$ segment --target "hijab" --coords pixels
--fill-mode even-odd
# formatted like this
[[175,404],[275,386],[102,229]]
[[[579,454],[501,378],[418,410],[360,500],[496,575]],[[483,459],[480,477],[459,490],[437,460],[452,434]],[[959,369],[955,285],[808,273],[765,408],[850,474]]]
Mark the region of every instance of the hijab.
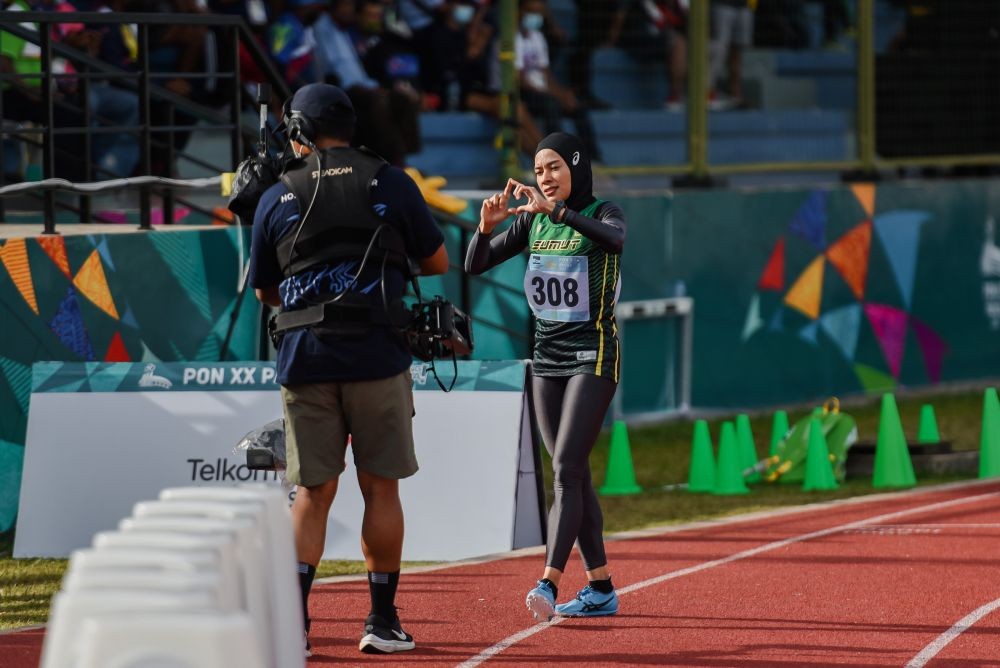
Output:
[[591,162],[583,144],[576,136],[560,132],[549,134],[536,147],[536,154],[544,149],[552,149],[565,161],[570,170],[571,178],[571,193],[565,200],[567,208],[579,212],[585,208],[594,201]]

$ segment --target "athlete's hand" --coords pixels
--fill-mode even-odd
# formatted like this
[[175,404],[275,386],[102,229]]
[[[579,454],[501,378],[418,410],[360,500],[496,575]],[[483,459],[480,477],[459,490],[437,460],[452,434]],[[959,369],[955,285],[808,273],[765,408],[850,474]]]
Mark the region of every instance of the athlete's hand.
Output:
[[511,179],[508,185],[512,182],[514,186],[513,193],[514,198],[518,200],[524,198],[528,199],[526,203],[513,209],[513,214],[528,213],[535,214],[540,213],[551,214],[555,207],[555,203],[547,199],[537,188],[523,184]]
[[509,200],[515,186],[515,182],[511,179],[509,179],[503,192],[497,193],[483,201],[479,226],[480,232],[484,234],[491,234],[494,228],[502,222],[513,213],[512,209],[508,208]]

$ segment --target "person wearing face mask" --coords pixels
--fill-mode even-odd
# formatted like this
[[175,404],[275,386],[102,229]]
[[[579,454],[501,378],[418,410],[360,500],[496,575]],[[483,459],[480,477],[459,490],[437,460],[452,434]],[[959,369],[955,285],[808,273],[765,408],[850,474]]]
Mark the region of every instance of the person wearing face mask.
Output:
[[[534,160],[537,188],[509,179],[504,190],[483,201],[478,229],[466,253],[465,270],[478,275],[528,249],[530,254],[524,281],[526,296],[536,319],[531,385],[532,403],[544,444],[552,458],[555,499],[549,514],[546,563],[542,578],[526,597],[526,605],[537,619],[546,621],[555,616],[600,616],[616,614],[619,602],[611,581],[603,541],[603,516],[593,487],[588,460],[617,386],[620,372],[620,351],[614,308],[620,289],[620,262],[626,234],[626,221],[620,206],[593,196],[591,164],[584,142],[572,135],[554,132],[539,143]],[[570,601],[557,606],[558,587],[574,543],[578,542],[589,583]],[[494,229],[510,215],[516,216],[508,228],[494,236]],[[527,202],[511,207],[511,199]]]
[[547,43],[541,30],[545,22],[545,0],[520,0],[520,27],[515,39],[515,67],[519,73],[521,98],[532,115],[539,121],[545,132],[552,133],[560,130],[563,115],[572,118],[578,135],[593,160],[600,161],[600,155],[586,107],[578,101],[573,92],[559,83],[552,74]]

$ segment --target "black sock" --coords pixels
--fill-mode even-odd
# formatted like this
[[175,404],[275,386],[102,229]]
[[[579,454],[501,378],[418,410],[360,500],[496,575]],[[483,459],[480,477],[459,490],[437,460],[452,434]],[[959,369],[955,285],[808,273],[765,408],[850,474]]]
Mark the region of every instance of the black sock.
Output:
[[558,587],[550,580],[546,578],[540,579],[540,583],[546,583],[552,589],[554,598],[558,599]]
[[609,594],[615,590],[609,575],[609,578],[605,580],[590,580],[589,584],[592,588],[600,593]]
[[316,567],[299,561],[298,566],[298,574],[301,592],[303,617],[306,633],[309,629],[310,621],[308,613],[308,597],[316,571]]
[[396,611],[394,603],[400,573],[398,570],[391,573],[368,572],[368,578],[371,602],[371,614],[378,615],[391,624],[396,618]]

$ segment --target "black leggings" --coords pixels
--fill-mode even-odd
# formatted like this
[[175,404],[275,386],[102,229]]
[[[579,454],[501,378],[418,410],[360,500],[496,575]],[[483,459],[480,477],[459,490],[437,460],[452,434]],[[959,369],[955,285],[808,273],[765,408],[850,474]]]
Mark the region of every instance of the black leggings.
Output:
[[547,551],[547,566],[563,571],[574,543],[578,540],[585,568],[589,571],[607,565],[603,541],[603,516],[592,483],[588,459],[617,386],[611,379],[588,374],[580,374],[569,377],[532,377],[533,402],[538,424],[545,446],[552,458],[555,499],[549,513]]

